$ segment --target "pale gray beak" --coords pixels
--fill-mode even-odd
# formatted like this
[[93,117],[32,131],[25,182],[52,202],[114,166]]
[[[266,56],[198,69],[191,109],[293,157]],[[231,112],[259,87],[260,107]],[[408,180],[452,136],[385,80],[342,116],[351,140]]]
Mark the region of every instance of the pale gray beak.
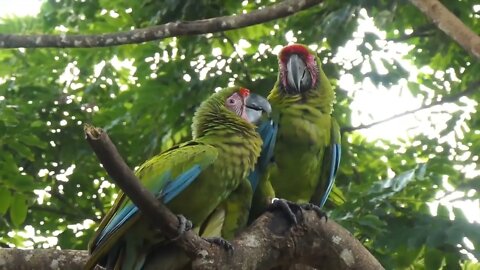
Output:
[[251,94],[246,98],[245,102],[246,110],[246,114],[248,118],[249,122],[256,124],[261,118],[263,114],[263,113],[270,114],[271,112],[271,106],[267,99],[262,96],[253,93],[249,93]]
[[297,92],[301,92],[304,90],[309,90],[312,86],[312,81],[310,72],[309,72],[305,63],[297,54],[292,54],[289,59],[287,63],[287,82],[289,87]]

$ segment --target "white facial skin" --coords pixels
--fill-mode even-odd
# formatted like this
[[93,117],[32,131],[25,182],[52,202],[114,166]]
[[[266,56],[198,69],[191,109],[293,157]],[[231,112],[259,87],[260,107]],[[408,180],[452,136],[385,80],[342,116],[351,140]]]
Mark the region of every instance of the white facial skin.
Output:
[[247,121],[248,121],[248,118],[245,112],[245,98],[240,95],[240,94],[236,92],[229,97],[228,97],[225,103],[225,105],[228,109],[234,113]]

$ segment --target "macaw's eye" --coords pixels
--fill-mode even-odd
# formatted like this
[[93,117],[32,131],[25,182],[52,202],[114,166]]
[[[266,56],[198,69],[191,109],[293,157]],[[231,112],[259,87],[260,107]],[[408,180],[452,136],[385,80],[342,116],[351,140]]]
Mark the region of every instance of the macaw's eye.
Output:
[[236,99],[230,98],[228,100],[229,105],[230,104],[235,104],[236,101],[234,100]]

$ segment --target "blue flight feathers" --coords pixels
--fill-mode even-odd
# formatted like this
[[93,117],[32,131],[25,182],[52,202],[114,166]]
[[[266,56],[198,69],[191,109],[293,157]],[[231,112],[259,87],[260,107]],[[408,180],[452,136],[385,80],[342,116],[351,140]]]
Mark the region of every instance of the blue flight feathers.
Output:
[[[261,154],[254,170],[248,177],[252,187],[253,191],[255,191],[259,182],[261,176],[266,172],[268,164],[272,161],[278,128],[278,124],[269,119],[261,122],[257,129],[263,141]],[[341,147],[339,143],[334,143],[331,147],[330,156],[331,160],[327,182],[327,187],[319,203],[319,207],[323,207],[327,200],[327,199],[333,188],[334,181],[340,164],[341,152]]]
[[328,184],[324,194],[320,202],[319,207],[323,207],[326,202],[329,195],[333,187],[334,181],[340,164],[341,152],[341,148],[340,144],[336,143],[332,145],[332,150],[330,154],[331,156],[331,160],[329,173]]
[[250,181],[253,191],[255,191],[261,176],[266,171],[268,164],[272,161],[274,147],[275,145],[278,128],[278,124],[272,120],[268,119],[260,123],[257,130],[261,137],[263,142],[261,153],[254,170],[248,177],[249,182]]
[[[153,187],[150,191],[155,194],[157,198],[161,198],[162,202],[165,204],[171,201],[193,182],[203,170],[199,165],[194,165],[194,166],[180,175],[176,179],[164,181],[167,179],[171,179],[172,177],[170,171],[159,176],[157,180],[151,181],[154,183],[159,183],[160,185]],[[130,201],[126,206],[117,213],[105,227],[99,235],[98,240],[95,244],[97,246],[104,240],[106,236],[112,234],[120,228],[132,217],[140,210]]]

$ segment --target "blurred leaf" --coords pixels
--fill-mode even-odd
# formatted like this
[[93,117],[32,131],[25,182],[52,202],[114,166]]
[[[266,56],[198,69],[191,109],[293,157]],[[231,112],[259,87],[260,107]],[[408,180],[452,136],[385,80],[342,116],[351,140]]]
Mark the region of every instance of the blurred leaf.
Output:
[[12,198],[11,193],[8,189],[4,187],[0,187],[0,215],[4,215],[10,206],[11,200]]
[[434,248],[426,248],[425,255],[425,269],[428,270],[439,270],[442,265],[444,257],[442,252]]
[[15,194],[12,201],[9,212],[10,214],[10,218],[14,226],[18,227],[25,221],[27,214],[27,209],[28,211],[26,198],[24,195],[20,194]]

